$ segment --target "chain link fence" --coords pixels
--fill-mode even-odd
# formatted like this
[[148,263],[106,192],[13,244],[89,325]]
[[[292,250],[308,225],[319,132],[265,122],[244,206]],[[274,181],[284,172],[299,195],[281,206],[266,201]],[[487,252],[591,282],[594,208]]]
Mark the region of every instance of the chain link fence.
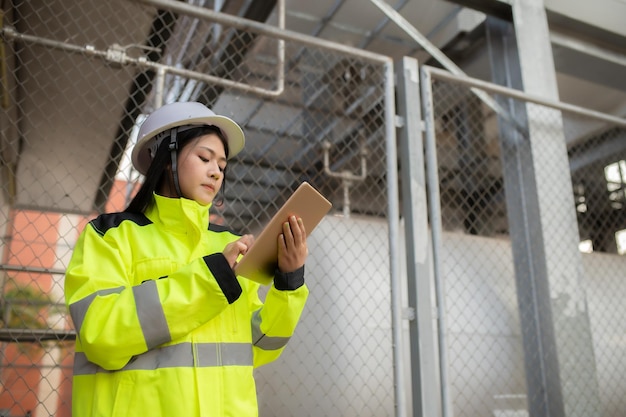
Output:
[[170,11],[131,1],[49,1],[14,2],[4,10],[2,49],[2,199],[0,223],[3,230],[0,416],[70,416],[74,332],[63,301],[63,275],[75,241],[86,222],[99,213],[123,210],[141,180],[127,160],[142,116],[166,102],[194,100],[205,103],[217,113],[231,117],[241,125],[247,137],[247,148],[229,164],[222,205],[214,207],[211,219],[241,233],[258,232],[301,181],[309,181],[334,204],[333,212],[309,238],[310,254],[306,269],[311,295],[295,336],[280,360],[257,370],[260,415],[392,415],[394,407],[389,275],[386,180],[385,93],[386,75],[383,60],[340,52],[319,45],[273,36],[271,24],[251,30],[256,21],[278,22],[273,3],[260,10],[226,10],[217,14],[208,1],[204,8],[179,2],[187,11]]
[[448,416],[523,416],[528,415],[621,416],[626,406],[622,376],[626,368],[626,352],[623,347],[625,310],[620,300],[626,295],[624,267],[624,182],[626,122],[619,119],[561,103],[552,103],[479,81],[453,76],[435,68],[422,68],[427,142],[426,147],[434,151],[426,164],[436,164],[434,183],[437,190],[430,190],[430,203],[439,206],[441,217],[430,220],[441,224],[441,234],[433,238],[441,260],[440,273],[435,278],[441,287],[441,354],[448,366],[445,371]]

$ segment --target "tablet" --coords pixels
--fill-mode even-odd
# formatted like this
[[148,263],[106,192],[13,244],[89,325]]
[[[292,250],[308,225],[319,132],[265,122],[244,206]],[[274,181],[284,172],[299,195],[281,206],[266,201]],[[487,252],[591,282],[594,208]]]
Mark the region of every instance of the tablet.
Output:
[[330,210],[332,204],[313,187],[308,182],[303,182],[272,218],[259,235],[255,237],[255,242],[235,266],[234,270],[237,275],[257,282],[264,285],[269,285],[273,281],[275,269],[277,265],[278,249],[278,237],[282,232],[282,226],[291,214],[302,218],[308,237],[317,225]]

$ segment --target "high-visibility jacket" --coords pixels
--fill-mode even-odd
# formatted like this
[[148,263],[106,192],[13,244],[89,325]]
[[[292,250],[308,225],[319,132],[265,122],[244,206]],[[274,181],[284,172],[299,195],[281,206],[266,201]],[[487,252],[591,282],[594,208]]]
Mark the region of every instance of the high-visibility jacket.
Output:
[[308,290],[304,282],[304,267],[288,275],[278,272],[263,301],[259,301],[259,285],[247,279],[235,277],[222,252],[226,244],[239,238],[222,227],[209,224],[208,208],[191,200],[155,196],[155,204],[143,214],[124,213],[104,214],[91,221],[80,235],[66,273],[65,290],[66,301],[77,333],[73,381],[72,409],[74,417],[121,416],[185,416],[258,416],[258,409],[252,368],[276,360],[293,334],[308,295]]

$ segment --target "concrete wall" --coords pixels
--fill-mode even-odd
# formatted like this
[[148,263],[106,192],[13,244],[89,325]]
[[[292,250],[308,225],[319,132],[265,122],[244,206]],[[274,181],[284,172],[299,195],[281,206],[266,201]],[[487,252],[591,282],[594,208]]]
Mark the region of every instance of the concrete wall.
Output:
[[[442,270],[446,296],[446,315],[452,396],[455,400],[455,408],[489,411],[490,407],[514,409],[524,405],[525,384],[522,346],[510,244],[507,239],[491,239],[452,233],[444,235]],[[626,310],[623,301],[626,297],[626,258],[622,256],[592,253],[582,255],[587,306],[591,326],[599,389],[604,415],[622,415],[626,392],[626,382],[622,377],[626,372]],[[467,383],[475,383],[473,395],[468,395]]]

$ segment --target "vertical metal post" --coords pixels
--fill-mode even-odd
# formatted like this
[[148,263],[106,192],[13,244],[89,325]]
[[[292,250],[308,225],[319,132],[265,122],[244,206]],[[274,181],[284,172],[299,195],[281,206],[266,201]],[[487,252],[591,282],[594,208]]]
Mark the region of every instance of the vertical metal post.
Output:
[[409,306],[414,312],[409,323],[413,416],[435,417],[441,413],[440,392],[438,386],[437,357],[433,314],[435,307],[432,302],[431,274],[429,260],[429,236],[424,152],[423,129],[420,105],[419,72],[417,61],[404,56],[397,67],[397,92],[398,114],[403,122],[398,128],[401,171],[402,199],[406,253],[408,299]]
[[165,69],[162,67],[158,67],[156,76],[155,85],[154,105],[155,109],[160,108],[163,104],[164,96],[165,74]]
[[425,147],[427,175],[427,184],[431,227],[434,282],[437,313],[437,319],[439,367],[441,390],[441,397],[442,417],[448,417],[452,415],[452,403],[449,395],[448,368],[447,341],[445,295],[441,273],[442,229],[442,217],[440,200],[438,168],[436,147],[434,109],[432,85],[432,79],[428,71],[420,70],[423,117],[425,124]]
[[385,97],[384,103],[386,150],[388,205],[390,281],[391,295],[392,334],[393,342],[395,390],[396,406],[396,417],[406,416],[407,408],[404,372],[402,326],[402,303],[400,287],[399,258],[399,201],[397,156],[395,122],[395,88],[394,81],[395,77],[393,63],[390,59],[385,65],[384,81]]

